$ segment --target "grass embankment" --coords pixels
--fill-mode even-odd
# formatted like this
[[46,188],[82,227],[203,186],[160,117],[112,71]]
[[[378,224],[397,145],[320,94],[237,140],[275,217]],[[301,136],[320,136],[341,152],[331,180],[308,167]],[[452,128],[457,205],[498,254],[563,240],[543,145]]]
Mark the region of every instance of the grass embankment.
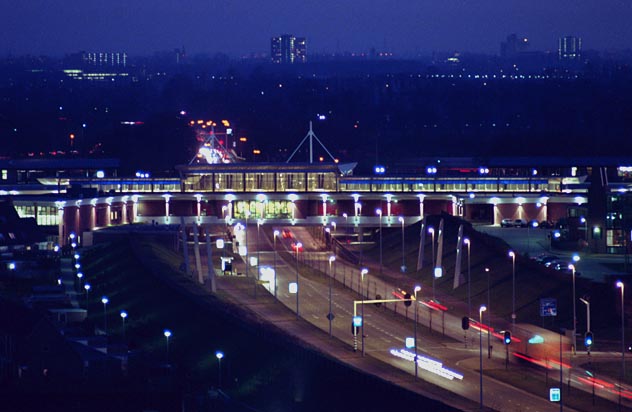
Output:
[[[123,339],[123,325],[119,314],[122,309],[129,313],[125,326],[125,337],[132,349],[147,354],[158,365],[166,362],[166,339],[162,332],[166,327],[173,332],[169,342],[169,362],[174,366],[168,375],[181,392],[193,392],[197,389],[219,384],[218,363],[214,352],[221,349],[226,356],[221,360],[222,388],[235,398],[257,406],[260,410],[276,410],[291,409],[297,411],[347,410],[351,407],[367,410],[381,410],[395,399],[409,405],[428,405],[435,411],[452,410],[436,402],[424,399],[377,379],[350,370],[311,351],[302,348],[263,324],[238,317],[239,309],[222,301],[221,294],[215,297],[202,292],[178,271],[182,258],[172,250],[140,238],[134,238],[92,248],[82,258],[87,279],[92,284],[89,320],[100,326],[103,321],[103,306],[100,300],[102,295],[107,295],[108,332]],[[234,278],[235,282],[248,282],[243,278]],[[130,374],[134,366],[130,363]]]

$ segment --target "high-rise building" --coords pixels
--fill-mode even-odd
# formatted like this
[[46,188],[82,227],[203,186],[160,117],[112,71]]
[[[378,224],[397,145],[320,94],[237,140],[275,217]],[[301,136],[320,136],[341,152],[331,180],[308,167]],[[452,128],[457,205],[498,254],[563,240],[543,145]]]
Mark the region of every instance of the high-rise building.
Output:
[[519,37],[515,34],[512,34],[507,37],[506,41],[501,42],[501,56],[504,58],[512,57],[524,52],[528,51],[529,42],[527,37]]
[[572,36],[566,36],[559,39],[558,54],[560,60],[569,61],[577,61],[581,59],[582,39],[578,37]]
[[127,53],[123,52],[82,52],[81,57],[82,61],[85,66],[103,67],[124,68],[127,66]]
[[293,35],[287,34],[279,36],[271,37],[271,61],[274,63],[306,63],[306,40],[304,37],[298,38]]

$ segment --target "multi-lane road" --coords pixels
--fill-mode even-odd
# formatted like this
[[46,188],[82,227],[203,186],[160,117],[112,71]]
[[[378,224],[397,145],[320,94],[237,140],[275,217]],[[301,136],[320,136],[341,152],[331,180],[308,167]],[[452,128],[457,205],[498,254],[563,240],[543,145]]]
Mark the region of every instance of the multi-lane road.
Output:
[[[276,294],[280,302],[296,313],[297,306],[296,294],[290,292],[290,285],[296,281],[298,260],[298,301],[300,317],[316,326],[323,335],[329,333],[330,275],[331,279],[331,303],[332,311],[331,329],[333,337],[348,344],[351,352],[353,347],[352,321],[355,301],[358,316],[363,312],[364,329],[357,334],[357,356],[365,356],[374,358],[390,366],[404,370],[413,375],[417,373],[420,386],[429,383],[475,402],[480,402],[480,355],[483,350],[483,402],[486,407],[506,411],[556,411],[560,409],[559,403],[549,401],[547,392],[537,396],[485,375],[485,370],[505,368],[505,352],[496,349],[491,358],[487,357],[487,336],[484,331],[480,344],[478,330],[471,328],[466,332],[462,330],[460,316],[430,309],[421,302],[428,302],[432,294],[423,290],[418,293],[418,300],[407,309],[402,302],[385,304],[379,307],[372,304],[362,304],[363,299],[374,299],[377,294],[386,299],[394,298],[392,293],[398,287],[387,283],[368,272],[361,281],[360,268],[337,259],[329,268],[330,253],[321,249],[319,243],[304,229],[292,227],[290,237],[277,239],[277,251],[287,250],[286,261],[276,253]],[[252,254],[259,257],[258,267],[275,267],[275,254],[272,243],[266,235],[257,236],[256,228],[251,229],[249,247]],[[406,339],[415,336],[415,312],[417,312],[417,349],[420,360],[416,371],[412,358],[415,348],[406,349]],[[579,372],[570,374],[572,385],[587,391],[592,389]],[[596,387],[597,395],[617,402],[618,394],[610,388]],[[302,242],[303,250],[296,253],[291,244],[298,241]],[[274,281],[262,284],[270,293],[274,294]],[[492,341],[496,348],[502,348],[502,342],[493,336]],[[621,400],[626,408],[632,405],[626,396]],[[532,368],[527,368],[527,374],[544,373]],[[256,267],[251,267],[250,276],[256,274]],[[510,368],[522,367],[512,362]],[[559,374],[557,367],[550,375]],[[309,270],[310,266],[321,270]],[[564,376],[569,376],[566,370]]]

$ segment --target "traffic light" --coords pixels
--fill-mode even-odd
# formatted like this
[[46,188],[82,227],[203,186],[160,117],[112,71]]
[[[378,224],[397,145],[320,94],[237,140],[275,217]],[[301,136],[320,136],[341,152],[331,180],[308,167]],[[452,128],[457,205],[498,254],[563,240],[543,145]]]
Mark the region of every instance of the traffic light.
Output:
[[590,347],[592,346],[593,342],[593,333],[589,331],[590,332],[586,332],[585,337],[585,346],[589,348]]
[[406,307],[410,307],[412,303],[412,300],[411,302],[412,297],[410,293],[406,293],[404,297],[405,301],[404,303]]
[[510,344],[512,340],[511,333],[510,331],[505,331],[504,334],[504,338],[503,340],[505,345],[509,345]]
[[462,329],[464,330],[468,330],[470,325],[469,323],[470,323],[469,317],[465,316],[462,319]]
[[[381,300],[382,298],[380,294],[376,294],[375,299],[376,300]],[[374,304],[376,307],[380,307],[381,306],[381,302],[378,302]]]

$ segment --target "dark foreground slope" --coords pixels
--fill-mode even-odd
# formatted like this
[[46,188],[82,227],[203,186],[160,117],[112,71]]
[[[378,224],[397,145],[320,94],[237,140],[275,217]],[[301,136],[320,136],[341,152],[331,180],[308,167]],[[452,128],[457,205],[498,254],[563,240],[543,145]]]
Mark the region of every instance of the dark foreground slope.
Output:
[[[174,251],[143,239],[122,238],[117,242],[96,247],[84,254],[84,273],[91,284],[89,323],[99,326],[103,323],[104,309],[100,296],[107,295],[109,299],[106,312],[112,340],[126,341],[135,355],[130,357],[128,378],[121,382],[109,382],[98,388],[86,388],[86,392],[71,390],[61,396],[55,395],[55,403],[64,410],[141,410],[149,408],[158,410],[192,410],[341,411],[356,408],[367,411],[377,411],[389,407],[413,407],[419,410],[438,411],[455,410],[432,400],[425,399],[379,379],[361,374],[300,345],[221,298],[199,293],[189,280],[168,276],[178,269],[181,259]],[[215,352],[221,349],[225,354],[221,366],[221,387],[226,396],[208,397],[208,389],[219,385],[220,374]],[[119,315],[122,309],[129,313],[123,338],[123,324]],[[162,333],[166,327],[173,333],[169,340],[168,365],[166,339]],[[130,403],[123,405],[119,399],[129,399]]]

